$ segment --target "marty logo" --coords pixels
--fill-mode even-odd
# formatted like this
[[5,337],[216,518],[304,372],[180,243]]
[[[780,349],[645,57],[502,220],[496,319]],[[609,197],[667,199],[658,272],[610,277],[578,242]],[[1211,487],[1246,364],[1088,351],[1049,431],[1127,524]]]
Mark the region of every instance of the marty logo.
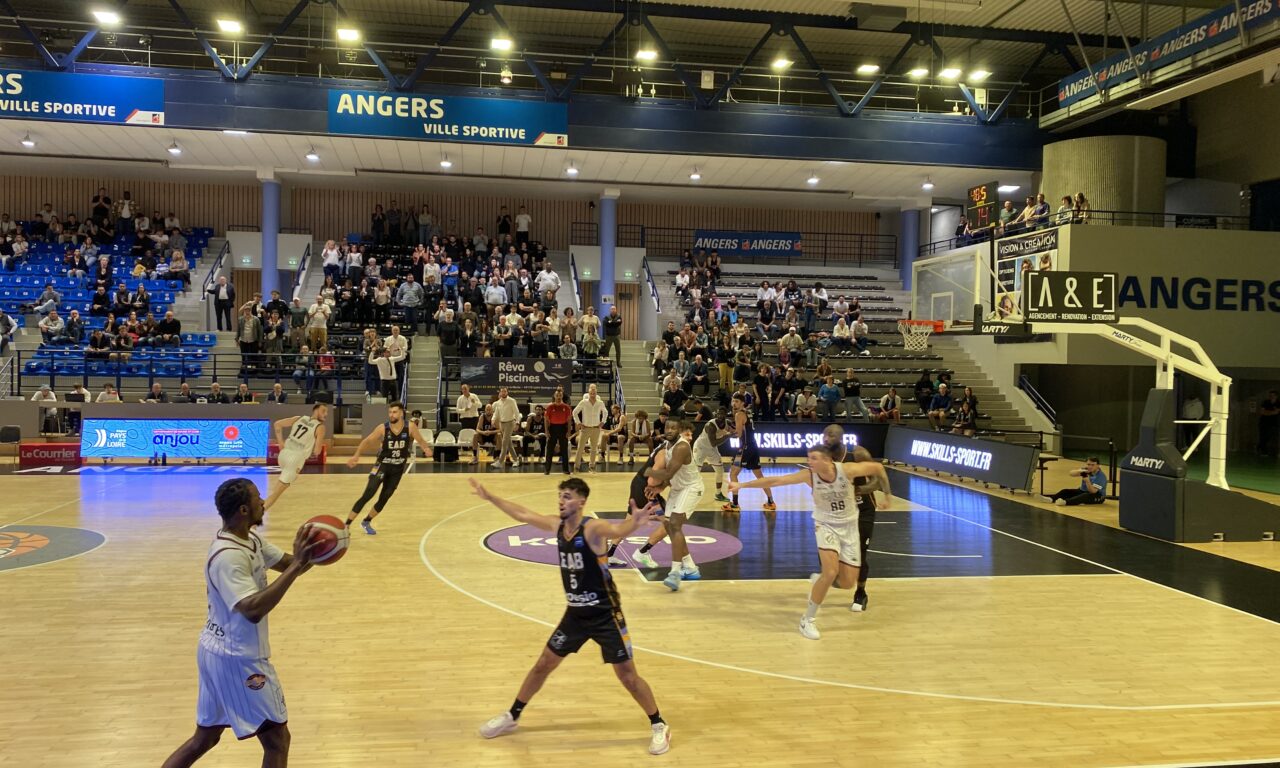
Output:
[[1147,469],[1159,469],[1163,468],[1166,462],[1164,460],[1151,457],[1130,457],[1129,462],[1132,467],[1139,467]]

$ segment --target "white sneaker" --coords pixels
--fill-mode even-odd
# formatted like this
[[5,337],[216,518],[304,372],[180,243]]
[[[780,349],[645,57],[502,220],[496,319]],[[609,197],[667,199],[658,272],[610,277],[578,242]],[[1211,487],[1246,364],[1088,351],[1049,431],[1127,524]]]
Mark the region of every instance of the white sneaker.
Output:
[[1036,498],[1044,503],[1050,504],[1054,503],[1054,499],[1053,499],[1048,496],[1044,495],[1040,495]]
[[608,557],[608,564],[612,566],[624,566],[628,565],[627,561],[615,554],[615,555]]
[[638,568],[655,569],[660,567],[650,553],[638,551],[631,557]]
[[670,749],[671,735],[671,728],[665,723],[652,724],[652,731],[651,738],[649,743],[648,752],[653,755],[660,755],[665,753]]
[[518,722],[514,719],[509,711],[506,711],[485,723],[480,729],[480,735],[487,739],[491,739],[512,732],[518,728]]
[[820,633],[817,628],[815,619],[806,618],[802,618],[799,627],[800,633],[806,638],[812,640],[816,640],[820,639]]
[[1065,499],[1058,498],[1053,503],[1057,506],[1067,506]]
[[515,460],[511,465],[512,468],[519,468],[521,463],[519,460]]

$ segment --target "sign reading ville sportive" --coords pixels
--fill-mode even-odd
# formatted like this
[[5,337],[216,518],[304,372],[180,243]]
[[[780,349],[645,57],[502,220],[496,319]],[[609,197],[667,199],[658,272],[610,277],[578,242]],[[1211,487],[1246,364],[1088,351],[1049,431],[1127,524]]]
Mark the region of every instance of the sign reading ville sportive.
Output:
[[149,125],[164,125],[165,107],[164,80],[152,78],[49,72],[23,71],[0,69],[0,117],[79,122]]
[[374,136],[451,141],[548,146],[568,146],[567,104],[478,97],[449,97],[422,95],[398,95],[356,90],[329,90],[328,127],[330,133],[363,136]]

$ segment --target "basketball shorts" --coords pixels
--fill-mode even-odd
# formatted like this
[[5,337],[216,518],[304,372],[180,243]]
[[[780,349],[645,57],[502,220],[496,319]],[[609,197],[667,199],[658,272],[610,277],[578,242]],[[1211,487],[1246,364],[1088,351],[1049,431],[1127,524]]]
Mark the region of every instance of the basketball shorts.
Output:
[[856,567],[862,564],[861,554],[862,540],[857,522],[836,525],[825,523],[815,523],[815,536],[818,549],[836,552],[840,562]]
[[698,483],[680,490],[671,492],[665,509],[667,516],[681,515],[687,519],[696,509],[702,497],[704,490],[702,484]]
[[599,645],[604,663],[616,664],[630,660],[633,656],[629,634],[621,611],[607,608],[569,608],[565,613],[561,621],[548,640],[547,645],[557,656],[564,657],[579,651],[588,640],[593,640]]
[[739,452],[734,460],[734,464],[745,470],[759,470],[761,467],[761,462],[759,454],[757,450]]
[[281,470],[280,481],[286,484],[291,484],[297,479],[298,475],[304,466],[309,456],[306,452],[300,450],[287,448],[278,454],[278,463]]
[[275,669],[267,659],[251,659],[218,655],[200,647],[197,656],[199,680],[196,723],[202,727],[229,726],[238,739],[246,739],[256,735],[266,722],[286,723],[288,718],[283,692]]
[[692,464],[700,469],[707,464],[717,465],[722,464],[723,460],[721,454],[713,448],[709,448],[700,442],[696,442],[694,446]]
[[642,508],[652,501],[665,510],[666,506],[666,500],[660,495],[652,499],[645,498],[644,491],[647,486],[647,478],[641,476],[633,477],[630,488],[630,498],[637,506]]

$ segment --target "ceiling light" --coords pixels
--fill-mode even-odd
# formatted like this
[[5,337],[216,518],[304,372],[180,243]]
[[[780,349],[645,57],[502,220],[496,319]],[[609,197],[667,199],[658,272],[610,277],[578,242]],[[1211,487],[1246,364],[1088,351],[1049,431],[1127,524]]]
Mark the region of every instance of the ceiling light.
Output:
[[216,23],[220,31],[227,34],[237,35],[243,33],[243,27],[241,22],[237,20],[218,18]]
[[501,70],[500,77],[500,82],[503,84],[511,84],[513,79],[513,73],[509,67],[505,67]]
[[36,143],[27,132],[21,140],[22,145],[27,148],[32,148],[36,146]]
[[1020,189],[1020,185],[999,185],[998,188],[998,192],[1003,193],[1012,193],[1017,191]]
[[658,57],[657,51],[650,48],[644,48],[637,51],[635,58],[640,61],[645,61],[650,62],[655,61]]
[[935,186],[932,181],[931,176],[924,181],[921,188],[925,191],[932,191]]
[[856,72],[863,75],[871,75],[877,73],[880,69],[879,65],[867,63],[869,64],[863,64],[857,67]]
[[790,67],[794,62],[782,56],[779,56],[772,61],[771,66],[775,71],[781,71]]
[[353,28],[339,27],[336,32],[338,40],[346,42],[354,42],[359,40],[361,36],[360,31]]
[[690,180],[695,181],[699,181],[702,177],[698,169],[696,167],[689,175]]
[[440,161],[440,167],[446,169],[451,168],[453,164],[447,155],[442,157]]
[[572,163],[566,168],[566,173],[570,176],[578,176],[579,170]]
[[305,155],[304,154],[305,159],[311,162],[319,162],[321,158],[319,154],[312,146]]
[[227,135],[243,136],[248,135],[248,131],[244,130],[236,129],[223,129],[223,133]]
[[983,69],[978,69],[970,72],[968,78],[972,82],[981,82],[988,78],[991,74],[991,72]]
[[956,67],[947,67],[940,71],[939,76],[943,79],[953,80],[958,78],[960,76],[961,72],[960,68]]
[[172,155],[175,156],[181,155],[182,149],[174,140],[167,148],[167,152]]
[[121,22],[121,17],[118,12],[109,10],[93,10],[92,14],[101,26],[118,26]]
[[820,178],[815,174],[811,174],[807,180],[807,184],[812,185],[810,186],[816,185],[820,182]]
[[907,75],[912,78],[917,79],[923,78],[929,74],[928,68],[924,67],[915,67],[907,72]]
[[491,38],[491,50],[508,51],[513,48],[513,42],[510,38],[500,37]]

